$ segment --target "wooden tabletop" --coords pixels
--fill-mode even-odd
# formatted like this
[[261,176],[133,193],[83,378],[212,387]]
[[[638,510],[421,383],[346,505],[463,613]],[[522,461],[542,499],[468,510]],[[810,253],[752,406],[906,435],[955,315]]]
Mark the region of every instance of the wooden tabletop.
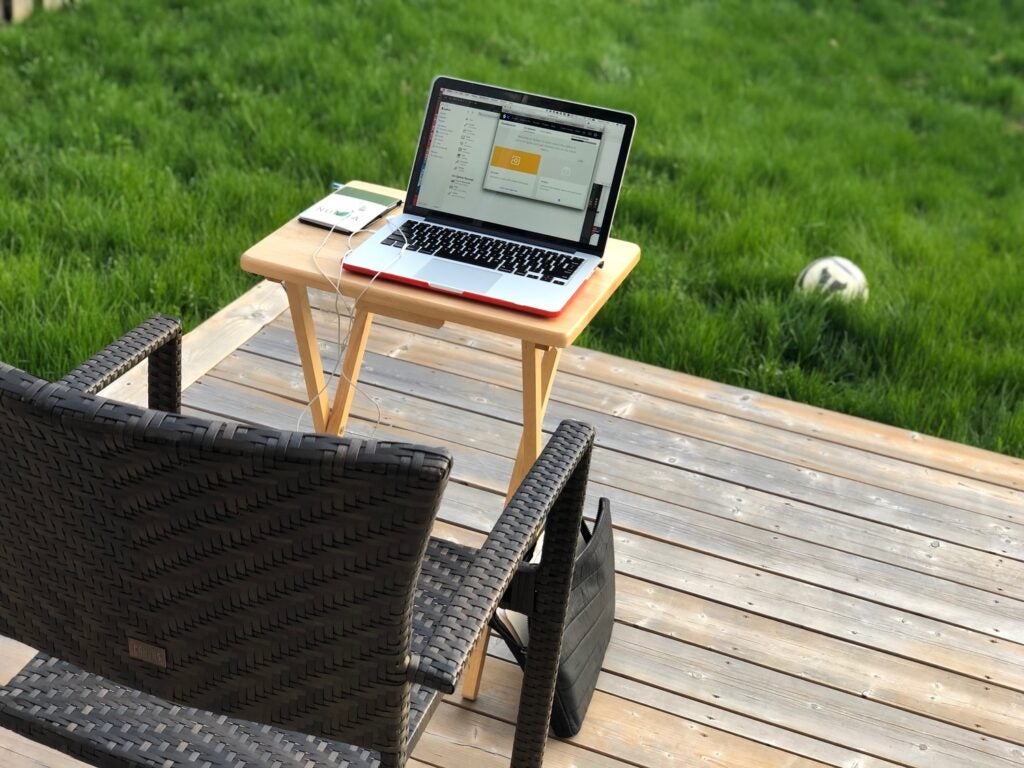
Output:
[[[381,279],[374,281],[360,299],[361,305],[370,312],[419,321],[435,327],[450,321],[519,338],[536,344],[562,348],[572,344],[639,261],[640,249],[636,244],[609,238],[604,258],[604,266],[593,275],[558,316],[547,318]],[[340,262],[348,249],[348,234],[332,233],[318,252],[328,230],[304,224],[294,218],[246,251],[240,260],[243,270],[280,282],[293,283],[330,291],[339,278],[342,294],[351,297],[359,296],[370,282],[370,278],[340,269]],[[352,185],[400,197],[405,194],[402,190],[356,181]],[[364,234],[351,239],[356,244],[369,235]]]

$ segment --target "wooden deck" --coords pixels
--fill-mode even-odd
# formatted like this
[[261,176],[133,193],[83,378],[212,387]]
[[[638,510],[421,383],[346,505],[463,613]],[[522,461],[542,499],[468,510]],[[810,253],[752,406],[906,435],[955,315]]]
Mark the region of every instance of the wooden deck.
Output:
[[[598,431],[590,493],[613,500],[618,578],[617,624],[597,693],[583,731],[572,741],[551,740],[545,766],[676,768],[680,766],[840,766],[844,768],[1024,766],[1024,462],[574,347],[563,356],[545,427],[569,417],[593,423]],[[439,533],[474,541],[497,514],[518,437],[518,343],[452,326],[433,331],[379,318],[370,339],[350,433],[447,445],[457,458]],[[291,428],[300,420],[304,390],[282,289],[263,283],[186,339],[186,411]],[[480,698],[474,704],[449,696],[414,753],[416,768],[484,768],[507,765],[520,674],[493,641]],[[78,763],[0,731],[0,765],[37,768]],[[338,348],[333,296],[319,295],[316,314],[325,365],[334,366]],[[0,638],[0,677],[21,665],[24,650]],[[114,386],[120,397],[137,397],[139,385],[132,379]]]

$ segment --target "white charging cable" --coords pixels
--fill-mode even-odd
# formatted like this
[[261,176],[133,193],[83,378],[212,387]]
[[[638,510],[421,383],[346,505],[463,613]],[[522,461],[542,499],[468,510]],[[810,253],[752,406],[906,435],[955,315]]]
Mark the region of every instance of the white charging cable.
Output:
[[322,387],[308,402],[297,418],[295,431],[299,431],[303,417],[308,410],[311,414],[312,405],[325,393],[332,379],[340,376],[357,394],[361,394],[375,407],[377,414],[372,430],[371,435],[375,432],[382,419],[380,404],[356,385],[340,370],[341,362],[348,347],[354,322],[354,309],[365,294],[382,273],[392,268],[405,254],[409,245],[405,233],[398,226],[392,231],[401,234],[404,243],[394,259],[387,265],[373,274],[368,282],[350,304],[346,304],[346,310],[349,320],[347,333],[342,334],[342,316],[339,305],[346,301],[340,286],[345,260],[355,249],[353,238],[361,233],[373,231],[366,228],[350,233],[347,239],[346,250],[338,263],[338,276],[336,282],[326,273],[318,260],[319,255],[336,229],[333,225],[312,253],[313,263],[319,273],[334,291],[334,306],[337,325],[337,343],[338,351],[334,367],[325,379]]

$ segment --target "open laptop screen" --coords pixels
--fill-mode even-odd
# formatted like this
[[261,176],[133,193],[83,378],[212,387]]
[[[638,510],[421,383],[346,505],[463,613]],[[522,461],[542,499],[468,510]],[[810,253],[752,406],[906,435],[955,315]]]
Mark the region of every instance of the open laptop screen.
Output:
[[452,220],[458,224],[482,227],[591,253],[603,253],[633,130],[632,115],[448,78],[439,78],[434,82],[410,182],[406,213]]

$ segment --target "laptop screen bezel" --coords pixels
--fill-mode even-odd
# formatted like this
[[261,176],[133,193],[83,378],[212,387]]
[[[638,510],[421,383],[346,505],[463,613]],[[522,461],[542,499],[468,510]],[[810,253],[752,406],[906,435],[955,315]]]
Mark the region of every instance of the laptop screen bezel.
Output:
[[[438,75],[433,82],[429,99],[425,111],[416,154],[410,173],[404,212],[442,223],[498,234],[555,247],[599,256],[603,254],[608,240],[635,127],[635,116],[629,113],[490,85]],[[457,215],[419,205],[415,203],[430,137],[430,131],[442,93],[446,89],[559,111],[623,125],[623,135],[609,192],[606,210],[596,244],[552,236],[525,229]]]

